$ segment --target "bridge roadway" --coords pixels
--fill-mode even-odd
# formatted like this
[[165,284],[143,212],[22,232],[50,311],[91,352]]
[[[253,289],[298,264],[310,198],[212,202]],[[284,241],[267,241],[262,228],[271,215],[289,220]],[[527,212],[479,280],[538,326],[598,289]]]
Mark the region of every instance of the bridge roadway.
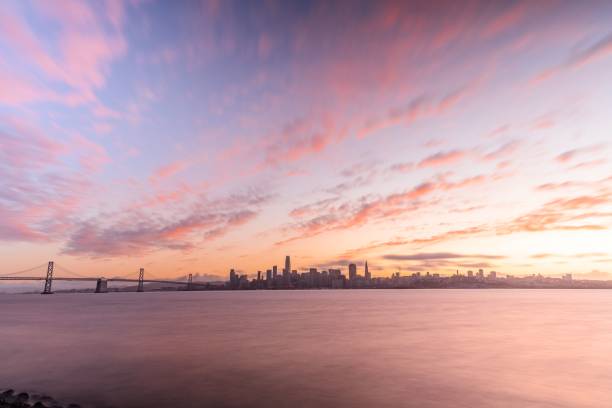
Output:
[[[108,282],[131,282],[138,283],[140,279],[116,278],[102,278],[65,277],[57,277],[53,276],[51,280],[66,281],[92,281],[105,280]],[[159,280],[153,280],[145,279],[141,281],[144,283],[156,283],[175,284],[186,285],[190,284],[194,286],[197,285],[206,285],[206,283],[196,282],[179,281]],[[19,277],[15,276],[9,277],[4,277],[0,276],[0,280],[25,281],[29,280],[32,281],[45,281],[47,277]]]

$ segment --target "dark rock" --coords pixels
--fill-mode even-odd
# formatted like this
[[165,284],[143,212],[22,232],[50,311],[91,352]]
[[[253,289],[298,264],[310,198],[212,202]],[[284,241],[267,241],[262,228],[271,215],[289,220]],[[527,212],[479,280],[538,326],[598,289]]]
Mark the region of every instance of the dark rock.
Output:
[[15,398],[14,391],[15,390],[10,389],[0,393],[0,403],[7,404],[12,403]]
[[15,397],[14,392],[11,388],[10,390],[7,390],[0,394],[0,403],[3,403],[2,407],[7,406],[7,407],[11,405],[16,399],[16,395]]
[[[60,404],[51,397],[46,395],[30,394],[23,392],[16,395],[14,390],[10,389],[0,392],[0,408],[64,408],[65,406]],[[77,404],[70,404],[68,408],[82,408]]]
[[28,401],[29,397],[29,395],[27,393],[23,392],[17,395],[17,399],[22,402],[24,402]]

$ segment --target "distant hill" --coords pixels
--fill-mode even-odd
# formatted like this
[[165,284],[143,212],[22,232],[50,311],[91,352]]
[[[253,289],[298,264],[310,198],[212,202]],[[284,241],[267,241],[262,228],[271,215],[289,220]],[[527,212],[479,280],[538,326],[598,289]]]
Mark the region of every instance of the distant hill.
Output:
[[[193,275],[193,281],[202,282],[223,282],[227,280],[228,279],[221,276],[209,274],[201,274],[197,273]],[[184,275],[174,278],[170,279],[172,280],[185,281],[188,279],[188,275]]]

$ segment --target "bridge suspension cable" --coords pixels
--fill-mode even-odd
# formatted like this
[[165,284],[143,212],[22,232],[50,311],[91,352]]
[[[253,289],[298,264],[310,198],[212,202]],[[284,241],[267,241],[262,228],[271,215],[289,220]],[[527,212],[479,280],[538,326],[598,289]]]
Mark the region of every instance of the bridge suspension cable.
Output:
[[14,272],[10,273],[3,274],[0,276],[13,276],[24,273],[31,272],[37,269],[44,269],[47,264],[48,263],[44,263],[31,268],[30,268]]
[[147,277],[147,278],[152,277],[153,279],[160,280],[160,278],[154,274],[147,270],[146,269],[145,273]]
[[74,272],[69,269],[59,265],[55,264],[55,269],[60,271],[65,272],[74,276],[84,278],[88,278],[91,276],[87,276]]
[[138,271],[134,272],[130,272],[124,275],[116,276],[117,275],[112,276],[111,280],[112,279],[115,278],[115,279],[119,278],[120,279],[135,279],[135,281],[138,277]]

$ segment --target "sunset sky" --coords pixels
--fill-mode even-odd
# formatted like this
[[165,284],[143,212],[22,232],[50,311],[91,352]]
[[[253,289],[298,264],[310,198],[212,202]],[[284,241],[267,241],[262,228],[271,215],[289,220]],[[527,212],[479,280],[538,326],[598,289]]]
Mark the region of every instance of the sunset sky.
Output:
[[225,276],[231,267],[252,275],[282,262],[288,254],[298,269],[336,267],[353,261],[361,267],[366,258],[374,276],[420,271],[445,274],[479,268],[513,275],[574,273],[576,277],[612,279],[612,1],[443,2],[169,1],[14,1],[0,3],[0,258],[7,273],[51,260],[87,276],[122,275],[142,267],[163,278],[199,272]]

